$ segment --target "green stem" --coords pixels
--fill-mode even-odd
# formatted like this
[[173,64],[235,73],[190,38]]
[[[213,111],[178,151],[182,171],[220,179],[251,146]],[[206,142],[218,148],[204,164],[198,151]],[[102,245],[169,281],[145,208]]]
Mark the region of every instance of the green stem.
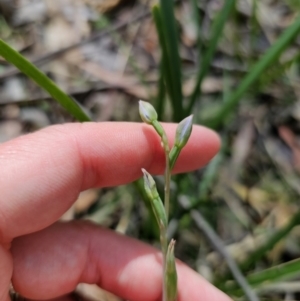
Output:
[[[171,175],[170,162],[169,157],[170,149],[166,133],[160,123],[157,120],[152,122],[152,124],[155,129],[159,135],[160,135],[162,144],[165,154],[166,165],[165,170],[165,180],[164,197],[165,215],[166,213],[167,225],[168,223],[169,212],[170,194],[170,185]],[[160,232],[161,232],[160,236],[161,244],[163,255],[163,301],[167,301],[166,299],[167,285],[165,277],[166,273],[166,267],[167,245],[168,247],[167,240],[167,227],[163,229],[161,226]]]
[[165,171],[165,180],[164,199],[165,211],[168,222],[169,211],[170,193],[170,180],[171,176],[170,167],[170,163],[169,156],[170,150],[168,141],[167,136],[163,128],[157,120],[156,120],[152,122],[152,124],[158,134],[160,135],[163,149],[164,149],[165,155],[166,164]]
[[162,300],[165,301],[166,301],[166,297],[167,287],[166,279],[165,274],[166,276],[167,257],[167,229],[160,229],[161,232],[160,237],[161,245],[163,256],[163,296]]
[[175,145],[174,145],[170,152],[169,156],[170,166],[170,170],[172,170],[180,153],[181,149],[179,148]]
[[[168,224],[169,213],[170,191],[170,176],[171,178],[170,168],[169,155],[170,151],[168,142],[166,134],[165,135],[165,131],[162,137],[162,143],[164,148],[166,161],[165,174],[165,183],[164,194],[165,192],[164,199],[165,211],[167,219],[167,226]],[[163,279],[164,277],[163,284],[163,301],[167,301],[166,298],[167,286],[166,279],[165,274],[166,276],[167,252],[167,227],[164,232],[163,234],[162,232],[163,238],[162,242],[163,256]]]
[[169,212],[170,194],[170,184],[171,176],[169,158],[169,149],[167,150],[165,150],[166,161],[165,178],[165,196],[164,200],[166,216],[167,216],[167,220],[168,222]]

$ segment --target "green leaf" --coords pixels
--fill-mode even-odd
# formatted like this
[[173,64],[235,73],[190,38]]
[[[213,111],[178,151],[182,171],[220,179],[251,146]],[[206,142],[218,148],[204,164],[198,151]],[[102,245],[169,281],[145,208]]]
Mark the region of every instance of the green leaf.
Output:
[[161,69],[165,78],[166,87],[172,104],[174,120],[178,122],[184,117],[183,106],[183,102],[181,76],[181,64],[179,54],[178,38],[177,36],[176,21],[174,15],[173,0],[160,0],[160,8],[157,5],[153,6],[152,13],[158,34],[162,52],[162,60],[163,68]]
[[79,121],[83,122],[86,121],[91,121],[90,117],[87,115],[77,102],[61,90],[55,83],[24,57],[18,52],[12,48],[6,43],[0,39],[0,54],[4,59],[12,64],[16,67],[22,72],[38,84],[42,88],[46,91],[56,100],[73,116]]
[[163,60],[161,57],[159,72],[159,76],[158,91],[156,98],[156,105],[158,117],[158,120],[162,120],[165,106],[166,98],[166,89],[164,80],[165,76]]

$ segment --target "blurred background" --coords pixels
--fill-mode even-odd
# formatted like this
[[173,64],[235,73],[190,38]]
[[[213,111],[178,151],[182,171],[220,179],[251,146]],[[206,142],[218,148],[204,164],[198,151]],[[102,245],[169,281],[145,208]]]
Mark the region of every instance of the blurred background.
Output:
[[[175,1],[174,11],[175,19],[162,17],[162,31],[160,39],[151,12],[155,0],[0,0],[0,37],[37,66],[83,106],[94,121],[139,121],[138,99],[150,101],[156,108],[162,121],[178,121],[193,112],[195,123],[206,125],[217,130],[222,139],[222,150],[208,166],[193,173],[172,177],[170,237],[177,239],[175,255],[236,300],[247,300],[245,289],[241,289],[237,278],[228,267],[234,261],[260,300],[300,300],[300,214],[299,209],[300,135],[300,52],[300,22],[297,18],[300,11],[300,2],[296,0],[191,0]],[[37,85],[0,57],[0,143],[54,124],[76,121],[73,117]],[[125,234],[158,246],[158,230],[142,190],[141,182],[137,181],[131,185],[108,189],[93,189],[83,192],[75,204],[62,218],[67,219],[88,219]],[[94,286],[80,285],[78,290],[93,300],[120,300]],[[157,177],[158,187],[163,190],[163,178]],[[164,46],[172,50],[164,52]]]

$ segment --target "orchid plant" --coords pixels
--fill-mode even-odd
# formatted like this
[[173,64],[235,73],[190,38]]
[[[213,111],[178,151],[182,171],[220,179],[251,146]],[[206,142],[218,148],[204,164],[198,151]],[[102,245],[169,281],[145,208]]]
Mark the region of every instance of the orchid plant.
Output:
[[177,126],[174,146],[170,149],[167,136],[162,126],[157,120],[158,116],[153,106],[149,102],[139,101],[139,112],[142,120],[153,127],[161,139],[161,143],[165,153],[165,163],[166,161],[165,172],[164,203],[162,201],[157,190],[155,182],[152,176],[144,169],[142,169],[144,177],[144,189],[146,194],[150,201],[153,212],[160,231],[160,240],[163,257],[163,301],[177,301],[177,276],[174,252],[175,242],[172,238],[168,244],[167,234],[169,213],[170,193],[171,172],[181,151],[188,141],[192,130],[192,115],[182,120]]

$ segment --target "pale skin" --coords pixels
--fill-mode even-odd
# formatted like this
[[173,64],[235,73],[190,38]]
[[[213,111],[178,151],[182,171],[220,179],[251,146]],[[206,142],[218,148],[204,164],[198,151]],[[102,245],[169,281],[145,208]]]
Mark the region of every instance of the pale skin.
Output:
[[[26,135],[0,145],[0,301],[9,301],[8,291],[11,281],[17,291],[27,299],[40,300],[56,299],[62,301],[70,300],[69,293],[73,291],[78,283],[93,283],[125,299],[136,301],[161,301],[161,256],[159,251],[143,243],[90,223],[81,222],[57,223],[60,217],[74,202],[80,192],[92,187],[110,187],[132,182],[142,176],[141,167],[153,174],[162,174],[164,170],[164,154],[157,135],[150,126],[134,123],[87,123],[85,124],[69,124],[50,127],[32,134]],[[182,152],[173,172],[187,172],[203,166],[217,153],[220,143],[218,136],[213,132],[203,127],[194,126],[190,140]],[[179,301],[230,301],[231,299],[208,283],[200,276],[182,263],[178,261]],[[172,144],[175,133],[176,125],[172,124],[163,125]]]

